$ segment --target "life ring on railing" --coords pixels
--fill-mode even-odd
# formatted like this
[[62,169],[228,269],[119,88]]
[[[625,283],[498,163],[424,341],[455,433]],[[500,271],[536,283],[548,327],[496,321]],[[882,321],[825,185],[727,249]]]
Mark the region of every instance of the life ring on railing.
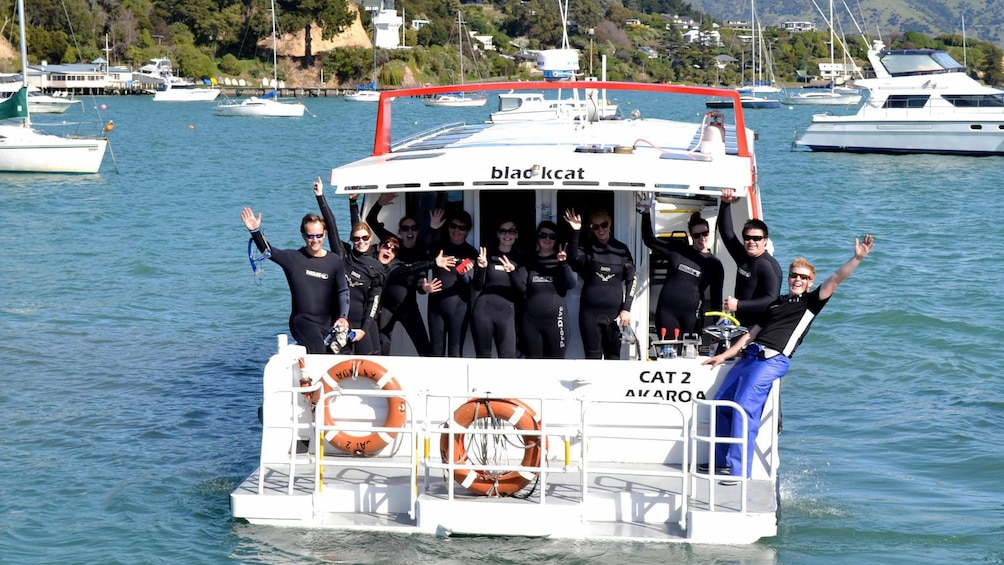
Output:
[[[362,377],[373,381],[378,389],[396,391],[402,390],[396,379],[382,366],[372,361],[358,359],[344,361],[333,366],[326,373],[336,382]],[[364,435],[353,435],[345,431],[328,430],[324,438],[340,451],[357,456],[371,455],[380,451],[396,437],[396,432],[379,431]],[[393,428],[402,428],[406,421],[406,403],[402,397],[387,397],[387,415],[380,427]],[[332,402],[333,396],[326,396],[325,405],[324,422],[327,427],[335,425]],[[332,388],[328,381],[323,380],[324,393],[330,393]]]
[[[518,399],[487,399],[482,398],[469,400],[454,412],[453,420],[465,429],[478,420],[494,418],[506,421],[518,430],[539,431],[540,425],[533,410]],[[503,473],[468,469],[456,469],[453,475],[454,480],[473,493],[486,496],[512,496],[537,476],[536,472],[518,471],[511,471]],[[519,437],[523,443],[524,454],[520,466],[525,467],[536,467],[540,465],[542,436],[537,435],[507,436],[507,438]],[[453,463],[471,464],[465,445],[465,434],[456,432],[453,436]],[[441,437],[441,454],[444,463],[449,460],[450,433],[443,433]]]

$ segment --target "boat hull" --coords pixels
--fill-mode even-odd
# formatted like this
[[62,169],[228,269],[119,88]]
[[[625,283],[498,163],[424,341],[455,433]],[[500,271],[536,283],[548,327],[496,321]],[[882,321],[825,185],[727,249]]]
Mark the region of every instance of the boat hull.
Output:
[[996,120],[975,119],[954,121],[902,120],[878,121],[832,118],[824,121],[818,116],[797,140],[796,145],[818,152],[890,153],[901,154],[926,153],[932,154],[979,155],[1004,155],[1004,119]]
[[15,126],[0,125],[0,172],[37,173],[66,173],[83,174],[98,173],[107,145],[107,138],[66,138],[42,133],[32,129]]
[[237,117],[302,117],[305,111],[305,106],[300,103],[287,103],[253,98],[237,103],[229,103],[221,104],[213,108],[213,114],[218,116]]
[[793,105],[814,105],[837,106],[849,106],[857,104],[861,101],[862,97],[860,94],[832,94],[828,93],[802,93],[785,97],[783,103]]
[[160,90],[155,93],[153,97],[153,101],[164,102],[204,102],[213,101],[220,95],[221,90],[217,88],[186,88],[175,87],[165,90]]

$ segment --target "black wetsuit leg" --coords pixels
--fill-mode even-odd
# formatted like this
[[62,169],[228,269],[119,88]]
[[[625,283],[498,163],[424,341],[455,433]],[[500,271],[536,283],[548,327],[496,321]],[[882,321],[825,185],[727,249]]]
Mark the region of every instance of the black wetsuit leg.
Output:
[[289,321],[289,327],[292,336],[297,343],[306,347],[308,353],[315,354],[331,353],[330,349],[324,345],[324,338],[330,329],[330,321],[324,322],[320,322],[308,316],[302,315],[293,315]]
[[479,297],[474,307],[471,326],[476,355],[479,358],[490,358],[492,342],[494,341],[499,358],[515,358],[516,346],[515,321],[515,312],[514,305],[511,301],[500,295],[487,294]]
[[437,300],[430,298],[429,307],[429,319],[430,339],[434,356],[463,357],[462,349],[469,321],[469,303],[460,296],[448,296]]
[[614,319],[616,315],[611,316],[608,308],[586,308],[580,310],[579,325],[586,359],[619,359],[621,346],[620,339],[620,332]]

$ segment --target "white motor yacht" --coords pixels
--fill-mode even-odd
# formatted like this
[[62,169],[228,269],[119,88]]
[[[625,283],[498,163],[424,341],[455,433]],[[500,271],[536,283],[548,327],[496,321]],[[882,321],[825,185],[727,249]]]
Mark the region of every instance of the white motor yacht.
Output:
[[876,41],[868,55],[877,77],[855,81],[856,86],[864,88],[868,96],[854,115],[817,114],[813,116],[811,124],[796,141],[794,145],[817,151],[829,151],[871,153],[923,153],[981,155],[1004,155],[1004,91],[983,85],[967,75],[965,68],[944,51],[927,49],[885,50],[881,41]]

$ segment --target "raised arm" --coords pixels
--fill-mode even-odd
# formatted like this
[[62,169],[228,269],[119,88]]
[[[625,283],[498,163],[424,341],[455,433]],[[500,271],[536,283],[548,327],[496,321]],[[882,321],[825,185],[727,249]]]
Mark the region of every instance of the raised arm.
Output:
[[366,222],[374,231],[379,239],[382,241],[386,240],[388,236],[392,236],[396,234],[386,229],[385,225],[379,221],[379,214],[383,207],[391,203],[397,195],[396,193],[387,194],[381,195],[379,199],[375,202],[366,215]]
[[853,273],[863,259],[869,255],[874,246],[874,242],[873,238],[870,234],[866,234],[861,242],[855,237],[854,255],[835,272],[820,285],[820,298],[824,300],[829,298],[835,290],[837,286]]
[[328,233],[330,250],[340,257],[344,259],[344,245],[340,238],[336,221],[333,213],[329,206],[323,193],[323,184],[319,176],[313,183],[313,190]]
[[245,226],[248,230],[260,253],[270,249],[270,246],[260,230],[261,220],[261,212],[256,215],[250,207],[245,207],[242,211],[242,220]]
[[734,195],[734,191],[730,189],[723,189],[722,193],[717,222],[718,229],[721,235],[722,240],[730,254],[737,262],[743,260],[747,255],[744,245],[735,232],[732,220],[731,209],[731,203],[740,199]]

